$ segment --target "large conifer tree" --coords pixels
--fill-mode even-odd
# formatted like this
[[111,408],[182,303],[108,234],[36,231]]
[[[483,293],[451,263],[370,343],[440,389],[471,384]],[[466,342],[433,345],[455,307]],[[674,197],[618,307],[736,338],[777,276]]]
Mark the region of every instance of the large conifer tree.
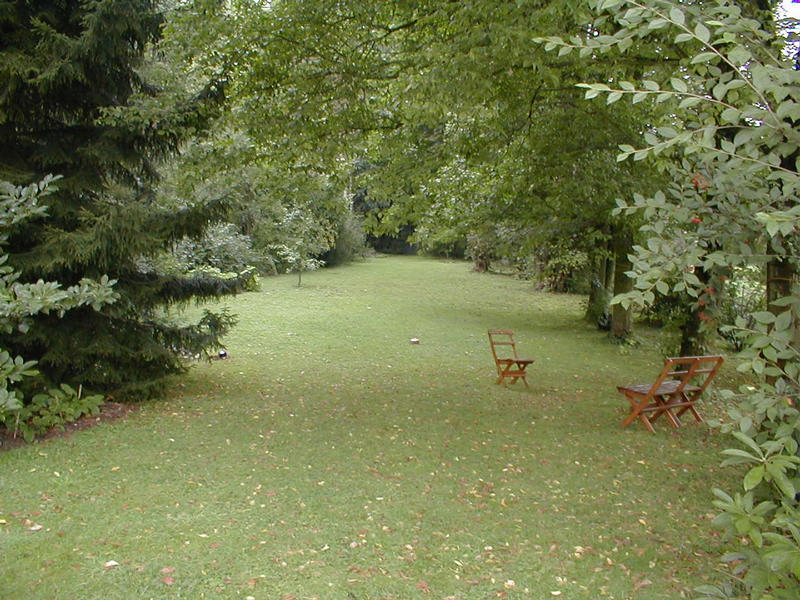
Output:
[[40,315],[25,335],[17,333],[3,341],[7,348],[37,361],[44,374],[53,380],[79,382],[103,390],[124,389],[181,370],[181,355],[213,348],[232,321],[228,316],[208,314],[198,323],[189,326],[170,323],[163,316],[166,305],[235,290],[238,280],[224,282],[206,278],[187,280],[150,271],[146,258],[164,250],[184,236],[197,236],[223,211],[220,200],[188,198],[182,210],[161,206],[153,192],[157,161],[176,151],[185,135],[204,126],[222,90],[214,81],[183,101],[160,102],[161,91],[143,80],[140,71],[147,50],[160,36],[161,20],[154,1],[146,0],[33,0],[26,2],[0,2],[0,178],[19,184],[37,180],[49,173],[63,175],[58,192],[48,197],[48,220],[31,223],[8,241],[11,260],[27,280],[55,280],[69,286],[84,277],[116,279],[120,301],[99,311],[78,309],[59,319],[57,315]]

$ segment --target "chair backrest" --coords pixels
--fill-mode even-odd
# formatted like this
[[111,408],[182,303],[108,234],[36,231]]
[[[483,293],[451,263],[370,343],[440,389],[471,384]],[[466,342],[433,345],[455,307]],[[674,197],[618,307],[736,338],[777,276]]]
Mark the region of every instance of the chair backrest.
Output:
[[697,397],[705,390],[717,372],[724,359],[719,355],[707,355],[705,356],[675,357],[666,359],[662,372],[655,384],[656,389],[664,380],[676,380],[681,381],[676,391],[681,391],[690,384],[699,388],[693,392]]
[[514,333],[510,330],[498,329],[490,329],[488,332],[492,353],[495,361],[511,358],[518,359],[518,355],[515,342],[513,337]]

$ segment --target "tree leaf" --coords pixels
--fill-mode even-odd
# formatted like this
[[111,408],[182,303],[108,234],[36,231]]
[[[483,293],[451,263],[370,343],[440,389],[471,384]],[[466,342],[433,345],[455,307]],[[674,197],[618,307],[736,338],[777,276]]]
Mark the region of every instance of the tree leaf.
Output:
[[703,52],[695,55],[691,61],[691,64],[707,63],[718,58],[717,54],[713,52]]
[[744,489],[748,491],[754,488],[763,481],[765,470],[765,466],[763,465],[758,465],[749,470],[745,476],[743,481]]
[[671,20],[678,25],[684,25],[685,21],[685,15],[680,9],[676,7],[671,7],[669,14]]
[[708,43],[710,39],[710,32],[708,28],[702,23],[697,23],[694,29],[694,33],[697,38],[704,43]]
[[741,66],[745,64],[750,60],[752,56],[749,50],[743,46],[737,44],[728,51],[727,57],[735,66]]
[[687,85],[684,79],[673,77],[670,82],[674,90],[683,93],[687,93],[688,89]]
[[788,330],[791,326],[793,322],[793,310],[788,310],[779,314],[775,321],[774,325],[774,329],[779,331],[783,331]]

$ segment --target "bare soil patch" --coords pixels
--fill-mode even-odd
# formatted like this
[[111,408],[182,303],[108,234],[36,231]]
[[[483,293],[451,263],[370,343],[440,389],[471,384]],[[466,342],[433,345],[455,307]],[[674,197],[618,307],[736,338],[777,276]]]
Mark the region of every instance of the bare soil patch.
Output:
[[[110,422],[126,416],[139,409],[139,405],[129,403],[107,402],[101,406],[98,415],[85,415],[76,421],[65,424],[61,427],[53,427],[44,434],[36,438],[36,442],[70,436],[73,432],[87,429],[102,423]],[[0,451],[6,450],[23,446],[27,443],[20,434],[15,436],[13,431],[0,431]]]

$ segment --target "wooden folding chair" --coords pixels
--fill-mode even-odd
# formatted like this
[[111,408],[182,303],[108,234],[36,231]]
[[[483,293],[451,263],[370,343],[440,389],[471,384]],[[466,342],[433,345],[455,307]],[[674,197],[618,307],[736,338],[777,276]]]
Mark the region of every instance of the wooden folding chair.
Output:
[[718,355],[709,356],[666,358],[662,372],[652,384],[640,384],[616,387],[631,403],[630,413],[621,425],[625,428],[638,418],[650,432],[655,433],[653,422],[663,414],[674,428],[680,427],[680,417],[687,412],[691,413],[697,422],[704,422],[694,405],[715,375],[723,361],[723,357]]
[[488,333],[492,354],[494,359],[498,376],[495,383],[506,385],[509,378],[512,384],[521,379],[527,388],[529,387],[526,378],[526,368],[533,363],[534,359],[520,358],[518,354],[513,331],[500,329],[489,329]]

